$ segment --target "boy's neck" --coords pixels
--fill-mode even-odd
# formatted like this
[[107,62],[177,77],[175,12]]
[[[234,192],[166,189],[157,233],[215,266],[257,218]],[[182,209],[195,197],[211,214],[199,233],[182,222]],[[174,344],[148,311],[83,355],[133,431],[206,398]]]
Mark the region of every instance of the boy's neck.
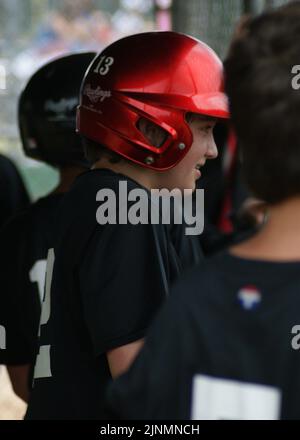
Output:
[[66,166],[68,167],[60,168],[59,171],[59,181],[58,186],[50,193],[53,194],[58,194],[67,192],[70,188],[76,177],[86,171],[87,169],[83,167],[77,166]]
[[134,164],[132,164],[123,160],[117,163],[112,163],[106,158],[104,157],[99,160],[93,165],[93,169],[108,169],[116,173],[121,174],[128,177],[149,190],[152,188],[156,188],[157,174],[154,170],[146,169]]
[[230,252],[235,255],[245,258],[260,259],[278,261],[300,260],[300,197],[295,197],[284,201],[276,205],[269,207],[268,212],[268,217],[266,223],[258,233],[253,237],[238,245],[231,247]]

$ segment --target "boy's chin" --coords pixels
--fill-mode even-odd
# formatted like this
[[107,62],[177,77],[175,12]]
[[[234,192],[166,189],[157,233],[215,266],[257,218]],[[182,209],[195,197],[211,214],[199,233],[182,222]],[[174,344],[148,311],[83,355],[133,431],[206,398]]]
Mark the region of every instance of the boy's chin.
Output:
[[188,184],[185,184],[187,185],[180,187],[182,188],[179,188],[181,193],[184,193],[184,191],[190,193],[190,192],[194,192],[196,189],[196,182],[192,183],[192,182]]

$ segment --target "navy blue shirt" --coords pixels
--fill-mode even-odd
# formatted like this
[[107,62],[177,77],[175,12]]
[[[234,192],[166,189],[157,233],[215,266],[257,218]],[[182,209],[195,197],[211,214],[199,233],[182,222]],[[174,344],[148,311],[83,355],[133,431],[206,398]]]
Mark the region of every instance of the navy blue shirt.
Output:
[[[118,195],[119,182],[126,181],[128,190],[142,188],[136,182],[111,171],[95,169],[80,176],[64,199],[58,218],[57,238],[51,258],[54,263],[52,278],[50,261],[47,269],[51,283],[50,302],[46,300],[48,311],[42,313],[40,350],[36,365],[34,386],[27,414],[27,419],[98,419],[106,416],[104,412],[104,402],[105,388],[111,377],[106,355],[109,350],[143,338],[155,314],[169,293],[169,288],[186,267],[199,260],[198,239],[192,244],[188,236],[180,239],[177,231],[172,230],[171,225],[131,224],[97,224],[96,211],[99,205],[95,197],[101,188],[111,189]],[[171,238],[171,232],[177,239]]]
[[300,328],[293,328],[300,325],[300,283],[299,274],[300,262],[282,263],[240,259],[226,252],[204,262],[193,269],[176,284],[170,297],[152,325],[144,346],[130,370],[111,384],[108,393],[108,406],[114,418],[131,419],[242,419],[263,418],[300,419],[300,413]]

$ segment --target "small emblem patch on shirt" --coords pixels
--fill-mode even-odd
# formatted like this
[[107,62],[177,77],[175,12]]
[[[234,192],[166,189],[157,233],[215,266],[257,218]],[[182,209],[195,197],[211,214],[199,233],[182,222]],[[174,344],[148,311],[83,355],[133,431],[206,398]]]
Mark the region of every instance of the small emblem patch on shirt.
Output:
[[255,286],[249,285],[242,288],[238,291],[238,299],[243,308],[247,310],[252,310],[256,308],[259,304],[261,301],[261,293]]

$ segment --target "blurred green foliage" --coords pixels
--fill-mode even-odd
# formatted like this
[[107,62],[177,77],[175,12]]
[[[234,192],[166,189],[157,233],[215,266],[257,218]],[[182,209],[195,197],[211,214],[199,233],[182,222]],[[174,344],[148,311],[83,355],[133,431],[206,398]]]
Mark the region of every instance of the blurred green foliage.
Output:
[[35,200],[49,193],[57,186],[59,175],[57,170],[47,165],[41,163],[39,166],[24,166],[19,169],[29,193],[31,200]]

